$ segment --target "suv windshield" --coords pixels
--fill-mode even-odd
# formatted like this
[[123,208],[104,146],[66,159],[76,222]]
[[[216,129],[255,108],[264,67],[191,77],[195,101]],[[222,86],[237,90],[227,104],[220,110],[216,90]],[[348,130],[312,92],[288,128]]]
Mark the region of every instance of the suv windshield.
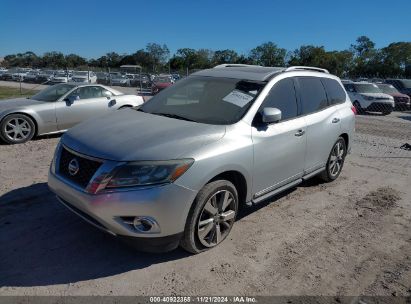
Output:
[[391,85],[387,84],[378,84],[378,86],[381,90],[383,93],[390,94],[395,93],[399,93],[397,89]]
[[373,84],[363,83],[365,84],[354,84],[355,87],[357,92],[360,93],[382,93],[382,92],[378,87],[377,85]]
[[156,95],[141,107],[139,110],[148,113],[173,117],[208,124],[214,124],[223,125],[232,124],[240,120],[254,101],[266,83],[227,78],[205,77],[192,76],[180,81],[174,85]]
[[56,101],[65,94],[75,87],[75,85],[65,84],[59,84],[47,88],[41,91],[35,95],[30,98],[32,99],[42,101],[52,102]]
[[74,75],[77,76],[88,76],[88,72],[86,71],[82,72],[82,71],[78,72],[75,72]]
[[404,88],[411,89],[411,80],[407,79],[409,80],[401,80],[402,84],[403,84]]

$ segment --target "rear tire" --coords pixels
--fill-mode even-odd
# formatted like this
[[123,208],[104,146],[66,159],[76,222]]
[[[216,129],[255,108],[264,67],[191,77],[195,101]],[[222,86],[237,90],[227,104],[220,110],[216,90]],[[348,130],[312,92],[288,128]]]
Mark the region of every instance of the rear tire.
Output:
[[333,146],[330,153],[327,161],[326,168],[319,176],[319,177],[326,182],[331,182],[337,179],[340,174],[342,170],[347,152],[345,140],[340,136]]
[[364,111],[361,106],[359,102],[358,101],[354,101],[354,102],[353,104],[356,109],[357,113],[359,114],[363,114],[364,112]]
[[12,144],[17,144],[24,143],[32,139],[36,132],[36,126],[31,118],[23,114],[12,114],[5,117],[2,121],[0,125],[0,135],[1,139],[7,143]]
[[234,223],[238,210],[238,194],[236,188],[232,183],[226,180],[218,180],[209,183],[202,188],[198,194],[189,213],[180,246],[187,251],[196,254],[210,249],[221,243],[229,234]]

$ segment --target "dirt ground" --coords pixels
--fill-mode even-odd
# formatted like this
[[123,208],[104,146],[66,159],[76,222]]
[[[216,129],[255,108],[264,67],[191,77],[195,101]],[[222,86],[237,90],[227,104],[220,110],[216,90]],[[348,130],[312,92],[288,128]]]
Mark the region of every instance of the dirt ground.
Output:
[[198,255],[190,255],[181,250],[159,255],[138,253],[84,222],[58,203],[47,187],[47,170],[59,137],[41,138],[22,145],[0,145],[0,295],[273,295],[372,295],[411,296],[411,152],[399,148],[406,142],[411,143],[411,112],[402,112],[383,117],[375,115],[357,116],[357,133],[353,142],[353,153],[348,156],[343,172],[337,181],[327,184],[311,180],[257,207],[242,212],[229,238],[217,248]]

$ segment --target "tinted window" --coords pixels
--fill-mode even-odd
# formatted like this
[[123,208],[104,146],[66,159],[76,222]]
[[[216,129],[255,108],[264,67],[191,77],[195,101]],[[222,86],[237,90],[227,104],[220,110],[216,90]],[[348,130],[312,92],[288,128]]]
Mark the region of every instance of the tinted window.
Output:
[[324,108],[328,105],[325,91],[320,79],[315,77],[298,77],[298,80],[300,89],[300,93],[302,105],[302,114],[306,114],[318,111]]
[[336,80],[327,78],[323,78],[322,81],[326,91],[329,103],[330,104],[332,105],[337,104],[344,103],[346,99],[346,94],[344,90],[341,86]]
[[297,104],[294,83],[291,78],[287,78],[279,81],[274,85],[264,101],[260,109],[260,114],[264,107],[271,107],[280,109],[282,113],[282,120],[290,119],[297,116]]

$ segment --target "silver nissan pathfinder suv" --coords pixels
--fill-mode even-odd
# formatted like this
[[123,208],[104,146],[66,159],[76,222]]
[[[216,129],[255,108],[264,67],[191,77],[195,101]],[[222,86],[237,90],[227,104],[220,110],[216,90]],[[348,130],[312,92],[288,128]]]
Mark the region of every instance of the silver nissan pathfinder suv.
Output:
[[228,64],[197,72],[162,91],[140,107],[123,110],[79,124],[63,135],[58,145],[50,168],[48,184],[61,203],[93,225],[111,234],[134,243],[143,251],[166,251],[174,249],[179,245],[190,252],[198,253],[216,246],[228,236],[241,206],[256,204],[307,179],[317,175],[328,182],[338,178],[353,140],[355,110],[339,79],[323,69],[299,66],[284,68]]

